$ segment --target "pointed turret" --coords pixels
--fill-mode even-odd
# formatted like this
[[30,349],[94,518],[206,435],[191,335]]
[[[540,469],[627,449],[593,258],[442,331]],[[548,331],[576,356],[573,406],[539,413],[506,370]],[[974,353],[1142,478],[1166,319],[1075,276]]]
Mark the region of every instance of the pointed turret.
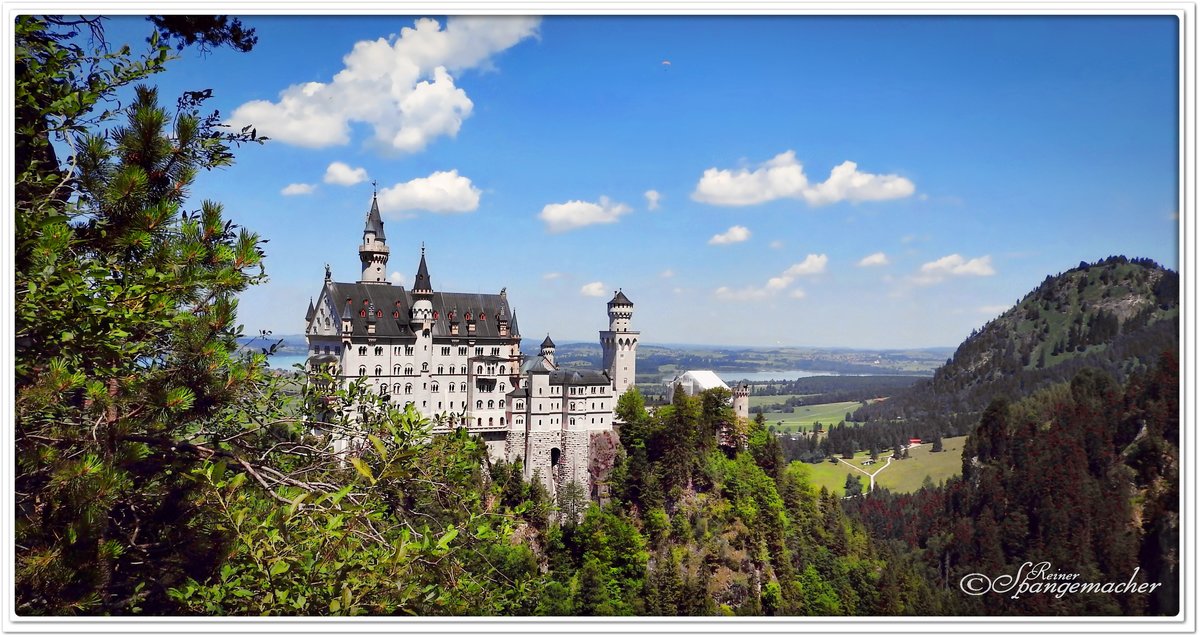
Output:
[[433,292],[425,256],[425,248],[422,244],[420,261],[412,290],[413,303],[411,309],[410,323],[415,331],[419,329],[429,329],[433,321]]
[[510,336],[516,339],[520,340],[520,333],[517,320],[517,315],[515,309],[514,310],[509,325],[509,330]]
[[384,232],[383,223],[378,206],[377,200],[377,196],[373,197],[371,208],[367,216],[364,233],[373,233],[375,238],[382,242],[386,242],[386,238]]
[[377,201],[377,197],[373,197],[371,207],[367,216],[363,232],[363,241],[359,248],[360,260],[363,269],[361,282],[368,283],[390,284],[386,279],[386,267],[390,250],[386,244],[386,240]]
[[310,296],[310,301],[308,307],[305,318],[306,322],[311,322],[315,315],[316,311],[312,298]]
[[418,268],[412,289],[414,295],[419,295],[432,294],[432,289],[430,277],[425,257],[425,249],[422,244],[421,252],[421,256]]
[[555,345],[548,333],[541,345],[541,349],[539,355],[550,363],[554,365],[554,357]]

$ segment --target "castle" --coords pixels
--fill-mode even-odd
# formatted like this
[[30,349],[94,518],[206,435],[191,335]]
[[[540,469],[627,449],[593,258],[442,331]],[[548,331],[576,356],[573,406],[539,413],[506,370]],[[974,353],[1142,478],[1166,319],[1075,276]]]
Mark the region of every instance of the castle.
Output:
[[497,295],[434,291],[423,246],[412,289],[392,285],[385,274],[390,252],[376,198],[372,200],[359,250],[363,276],[355,283],[335,282],[327,265],[322,289],[305,314],[310,370],[321,364],[335,368],[339,384],[346,385],[361,378],[378,393],[399,404],[411,404],[420,414],[433,420],[435,434],[462,427],[484,439],[491,460],[523,461],[527,479],[536,475],[552,493],[574,480],[589,494],[592,490],[590,464],[596,443],[612,445],[616,400],[634,383],[639,332],[631,329],[633,303],[619,289],[607,305],[609,326],[599,334],[603,352],[603,371],[560,369],[554,361],[555,343],[547,335],[537,356],[525,358],[520,351],[521,333],[504,288]]

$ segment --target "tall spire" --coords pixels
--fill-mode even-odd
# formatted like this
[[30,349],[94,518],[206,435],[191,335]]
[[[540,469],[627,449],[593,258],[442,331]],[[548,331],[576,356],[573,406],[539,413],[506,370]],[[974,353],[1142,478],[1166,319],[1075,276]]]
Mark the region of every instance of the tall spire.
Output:
[[374,233],[375,239],[382,242],[386,241],[383,225],[378,205],[377,194],[373,196],[371,207],[365,223],[364,233]]
[[425,248],[422,242],[421,252],[421,256],[415,280],[412,288],[413,292],[432,292],[432,287],[425,257]]

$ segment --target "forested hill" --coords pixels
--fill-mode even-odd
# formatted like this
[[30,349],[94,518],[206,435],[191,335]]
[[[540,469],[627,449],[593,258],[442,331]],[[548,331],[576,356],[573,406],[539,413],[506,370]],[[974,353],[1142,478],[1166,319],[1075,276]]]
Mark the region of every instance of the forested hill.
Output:
[[1163,350],[1178,346],[1179,276],[1151,260],[1114,256],[1049,277],[1013,307],[971,334],[929,381],[919,383],[891,399],[859,409],[854,415],[856,420],[889,420],[900,418],[931,423],[971,422],[994,397],[1016,399],[1050,385],[1068,380],[1084,366],[1102,369],[1121,381],[1133,372],[1149,368]]

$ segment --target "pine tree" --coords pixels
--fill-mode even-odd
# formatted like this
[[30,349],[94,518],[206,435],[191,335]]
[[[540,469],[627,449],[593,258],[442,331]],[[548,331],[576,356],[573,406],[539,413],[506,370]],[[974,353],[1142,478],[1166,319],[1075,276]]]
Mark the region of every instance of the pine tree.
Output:
[[[128,107],[98,115],[94,109],[120,89],[160,71],[168,58],[166,46],[152,36],[150,55],[133,59],[127,47],[111,53],[84,51],[67,21],[21,15],[16,26],[17,177],[16,200],[16,412],[17,610],[21,613],[128,613],[163,597],[164,589],[186,572],[205,568],[224,540],[213,528],[188,523],[196,516],[188,470],[221,451],[205,444],[202,430],[218,428],[224,409],[263,379],[264,360],[235,358],[236,294],[262,278],[260,239],[226,220],[220,204],[205,201],[196,212],[185,212],[186,195],[197,172],[231,164],[231,146],[256,139],[252,132],[229,134],[218,129],[216,118],[199,114],[204,92],[186,95],[173,115],[159,106],[156,90],[139,86]],[[118,116],[125,121],[105,133],[96,127]],[[72,154],[68,162],[60,166],[54,144]]]

